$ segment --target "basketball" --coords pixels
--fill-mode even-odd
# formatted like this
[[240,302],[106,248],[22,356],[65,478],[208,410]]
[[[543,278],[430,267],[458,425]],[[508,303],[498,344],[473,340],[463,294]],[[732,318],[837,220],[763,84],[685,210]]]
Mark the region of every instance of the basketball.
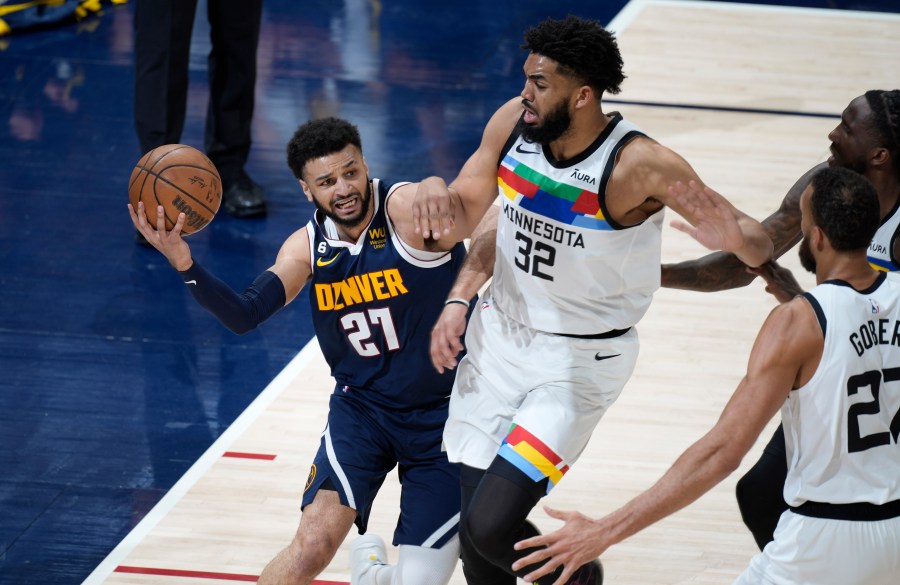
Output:
[[139,202],[143,202],[147,219],[151,226],[157,228],[157,206],[162,205],[164,209],[166,230],[172,230],[181,212],[185,213],[186,217],[182,231],[184,235],[195,233],[210,223],[218,210],[222,199],[222,187],[220,175],[211,161],[200,151],[190,146],[179,144],[170,144],[158,147],[143,155],[133,169],[128,186],[130,202],[137,213]]

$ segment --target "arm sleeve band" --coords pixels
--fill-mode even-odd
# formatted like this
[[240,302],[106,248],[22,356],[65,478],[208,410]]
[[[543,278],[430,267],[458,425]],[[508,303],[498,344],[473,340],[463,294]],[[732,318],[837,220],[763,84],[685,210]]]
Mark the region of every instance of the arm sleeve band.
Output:
[[207,271],[194,261],[191,267],[185,271],[179,273],[192,294],[199,304],[218,319],[226,328],[239,335],[251,331],[282,308],[285,304],[286,298],[283,284],[277,275],[270,271],[265,271],[240,295],[222,281]]

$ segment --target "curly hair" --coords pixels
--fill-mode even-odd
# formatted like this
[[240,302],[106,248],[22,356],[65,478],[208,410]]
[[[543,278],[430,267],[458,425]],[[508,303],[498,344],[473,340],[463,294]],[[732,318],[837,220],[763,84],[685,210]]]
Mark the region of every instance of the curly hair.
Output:
[[813,176],[811,182],[813,190],[810,202],[811,206],[813,223],[822,229],[835,250],[844,251],[867,249],[880,224],[880,207],[877,193],[873,185],[863,176],[851,170],[836,167],[822,169]]
[[295,132],[287,146],[287,159],[288,165],[297,179],[303,179],[303,172],[305,165],[309,160],[326,156],[340,151],[350,144],[354,145],[361,150],[361,138],[357,127],[346,120],[333,117],[327,117],[310,121],[300,126]]
[[889,151],[893,168],[896,174],[900,177],[900,90],[870,90],[864,94],[873,114],[874,129],[883,146]]
[[622,58],[615,37],[598,22],[570,15],[562,20],[548,19],[525,32],[525,42],[521,47],[532,52],[549,58],[557,63],[561,72],[574,77],[595,90],[599,96],[606,92],[617,95],[620,91],[620,86],[625,78]]

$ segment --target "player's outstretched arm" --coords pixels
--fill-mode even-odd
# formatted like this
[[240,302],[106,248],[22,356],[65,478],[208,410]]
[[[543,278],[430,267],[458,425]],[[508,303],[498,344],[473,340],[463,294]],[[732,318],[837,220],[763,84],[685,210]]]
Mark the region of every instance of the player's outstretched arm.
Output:
[[[709,292],[730,289],[745,286],[754,280],[754,273],[747,271],[747,266],[733,254],[717,252],[697,259],[673,264],[662,265],[662,287]],[[773,243],[774,249],[773,258],[777,259],[801,240],[799,199],[814,173],[828,165],[823,163],[814,167],[802,175],[789,190],[783,199],[780,207],[761,223]]]
[[467,161],[457,177],[449,186],[439,177],[428,177],[419,183],[412,214],[416,233],[425,238],[441,239],[455,231],[460,238],[469,237],[486,211],[497,197],[497,171],[502,148],[512,131],[522,112],[519,98],[515,98],[502,106],[492,117],[485,128],[480,145]]
[[499,207],[493,205],[488,210],[474,232],[467,256],[448,295],[448,299],[456,299],[446,304],[431,332],[430,353],[433,365],[440,374],[446,369],[454,369],[458,363],[456,358],[463,349],[462,337],[465,331],[468,312],[468,306],[459,300],[470,302],[493,275],[494,263],[496,252],[496,236]]
[[692,179],[685,184],[679,181],[669,186],[669,197],[667,204],[688,221],[672,220],[671,226],[691,236],[707,248],[732,253],[745,264],[756,268],[771,259],[774,251],[774,246],[761,223],[737,209],[720,194]]
[[[198,303],[231,331],[237,334],[243,334],[254,329],[292,300],[309,277],[310,272],[309,247],[304,228],[295,234],[285,243],[274,266],[257,277],[251,285],[240,294],[192,259],[189,247],[180,236],[186,215],[180,214],[173,229],[167,232],[162,207],[158,211],[157,229],[151,228],[145,219],[143,204],[139,202],[137,211],[129,204],[129,210],[133,223],[151,245],[161,252],[178,272],[189,291]],[[291,255],[284,253],[285,248],[295,250],[297,254],[302,254],[305,242],[306,261],[293,262]]]
[[810,367],[817,359],[822,346],[822,335],[812,309],[804,299],[798,299],[775,308],[761,329],[751,352],[747,373],[738,386],[716,424],[707,434],[686,450],[656,484],[607,516],[594,520],[576,512],[564,512],[548,509],[548,514],[565,521],[565,525],[557,531],[521,541],[514,546],[518,550],[543,546],[514,564],[514,569],[545,561],[541,567],[524,578],[530,582],[564,565],[564,572],[554,585],[562,585],[575,569],[600,555],[608,548],[695,501],[736,469],[768,422],[778,411],[792,388],[800,385],[811,376]]

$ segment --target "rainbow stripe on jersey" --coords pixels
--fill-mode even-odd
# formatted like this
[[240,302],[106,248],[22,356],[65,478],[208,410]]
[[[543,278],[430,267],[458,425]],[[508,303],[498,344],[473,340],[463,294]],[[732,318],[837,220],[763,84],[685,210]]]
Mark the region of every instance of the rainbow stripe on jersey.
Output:
[[509,433],[500,447],[498,454],[531,478],[535,482],[548,478],[547,494],[563,477],[570,468],[556,453],[536,437],[522,427],[512,423]]
[[610,230],[614,229],[607,221],[600,206],[598,193],[582,189],[555,180],[535,170],[507,153],[504,157],[498,170],[498,185],[502,193],[510,200],[522,208],[536,213],[565,224],[587,229],[600,230]]

